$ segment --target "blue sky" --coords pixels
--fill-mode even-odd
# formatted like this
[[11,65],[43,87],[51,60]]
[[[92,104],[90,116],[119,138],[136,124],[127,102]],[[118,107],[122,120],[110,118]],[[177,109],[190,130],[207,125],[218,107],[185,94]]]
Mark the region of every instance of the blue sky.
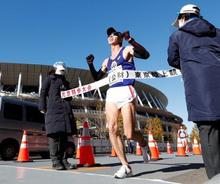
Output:
[[[56,61],[63,60],[70,67],[82,68],[88,69],[85,58],[88,54],[93,53],[95,57],[95,65],[98,70],[104,58],[109,57],[109,48],[106,37],[106,28],[112,26],[121,31],[129,30],[131,35],[149,50],[151,57],[147,60],[142,60],[136,59],[136,68],[140,70],[164,70],[170,68],[167,62],[167,54],[168,40],[170,35],[175,29],[170,25],[176,17],[177,13],[182,6],[189,3],[197,4],[201,9],[202,16],[218,27],[220,27],[220,23],[219,19],[220,15],[219,9],[220,5],[220,1],[216,0],[184,1],[186,0],[140,0],[136,1],[132,0],[107,0],[109,1],[94,0],[0,0],[0,62],[41,64],[47,64],[51,65]],[[190,131],[193,125],[193,123],[187,121],[187,115],[183,84],[180,77],[175,78],[143,80],[142,81],[162,91],[168,97],[169,103],[167,109],[175,114],[181,116]]]

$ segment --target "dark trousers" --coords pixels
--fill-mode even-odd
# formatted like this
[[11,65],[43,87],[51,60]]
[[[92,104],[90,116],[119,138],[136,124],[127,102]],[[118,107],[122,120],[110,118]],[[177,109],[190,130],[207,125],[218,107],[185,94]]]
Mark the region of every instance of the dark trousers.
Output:
[[220,120],[218,121],[203,121],[195,122],[197,125],[199,130],[200,142],[201,140],[202,153],[205,167],[207,175],[209,179],[216,175],[216,174],[220,173]]
[[53,164],[62,163],[63,161],[63,159],[67,159],[65,153],[65,152],[67,145],[68,136],[64,133],[56,133],[48,135],[49,149],[50,153],[50,157],[52,161]]

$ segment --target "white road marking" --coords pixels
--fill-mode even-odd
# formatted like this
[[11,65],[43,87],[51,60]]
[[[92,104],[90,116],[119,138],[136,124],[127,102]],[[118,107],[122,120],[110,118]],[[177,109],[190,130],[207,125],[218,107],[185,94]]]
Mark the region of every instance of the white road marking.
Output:
[[[95,173],[91,173],[79,172],[71,170],[70,172],[70,170],[62,171],[58,171],[51,169],[34,168],[30,167],[15,166],[9,165],[0,165],[0,167],[10,168],[14,168],[30,170],[34,170],[46,172],[55,172],[63,174],[64,173],[68,173],[80,175],[80,174],[85,175],[97,176],[104,177],[113,178],[113,176],[111,175],[99,174]],[[129,177],[131,178],[126,178],[126,180],[136,180],[147,181],[145,182],[149,181],[156,182],[156,181],[161,182],[165,184],[178,184],[180,183],[171,182],[158,179],[151,179],[136,177]]]

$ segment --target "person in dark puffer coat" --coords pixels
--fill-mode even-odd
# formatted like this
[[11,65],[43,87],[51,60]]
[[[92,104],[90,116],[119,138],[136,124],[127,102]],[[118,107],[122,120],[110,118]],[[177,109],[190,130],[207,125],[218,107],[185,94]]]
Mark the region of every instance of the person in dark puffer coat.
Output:
[[181,70],[185,89],[185,94],[189,120],[197,124],[199,131],[203,158],[207,174],[209,179],[220,173],[220,81],[220,30],[200,16],[200,10],[198,6],[191,4],[189,4],[182,7],[176,20],[173,25],[179,29],[170,36],[168,51],[168,63],[172,66]]
[[60,91],[69,89],[69,82],[65,78],[65,72],[66,68],[63,62],[55,62],[54,67],[55,71],[48,75],[43,82],[40,95],[39,104],[39,110],[43,113],[45,113],[45,123],[46,133],[48,137],[50,156],[52,160],[52,168],[57,169],[55,170],[75,169],[76,165],[70,164],[67,160],[67,155],[65,151],[67,147],[68,137],[70,135],[77,135],[77,130],[76,125],[72,111],[71,104],[71,98],[67,99],[61,99]]

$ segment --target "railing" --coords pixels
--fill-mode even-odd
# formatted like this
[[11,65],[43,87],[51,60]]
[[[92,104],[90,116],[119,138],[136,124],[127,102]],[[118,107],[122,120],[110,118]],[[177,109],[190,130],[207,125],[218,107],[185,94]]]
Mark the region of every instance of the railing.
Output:
[[111,151],[111,146],[112,148],[110,141],[105,139],[94,139],[93,138],[92,143],[94,149],[94,153],[110,153]]
[[73,113],[88,113],[93,114],[97,114],[101,115],[99,114],[104,114],[104,111],[100,111],[96,110],[98,111],[94,110],[87,110],[87,112],[83,109],[72,109]]
[[[85,113],[96,114],[101,115],[105,113],[105,111],[95,110],[87,110],[87,112],[83,109],[72,109],[73,113]],[[136,117],[141,118],[147,118],[147,116],[136,114]]]

